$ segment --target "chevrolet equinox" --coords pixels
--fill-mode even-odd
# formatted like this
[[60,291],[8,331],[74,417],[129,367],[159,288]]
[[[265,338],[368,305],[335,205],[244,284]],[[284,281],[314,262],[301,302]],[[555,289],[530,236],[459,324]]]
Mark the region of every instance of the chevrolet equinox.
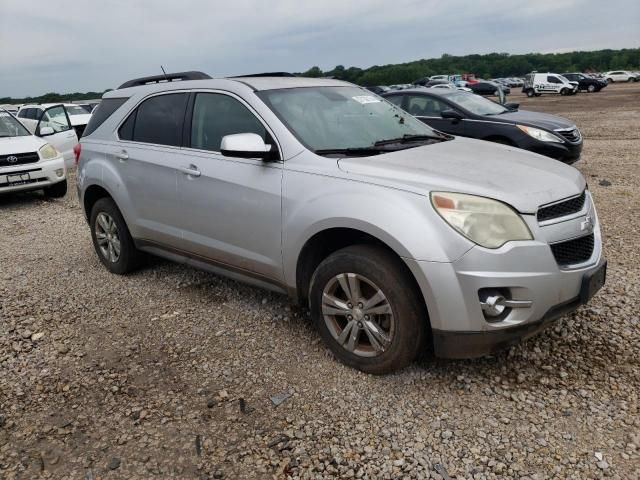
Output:
[[606,269],[597,214],[583,176],[574,168],[539,155],[508,146],[447,135],[433,129],[387,101],[358,86],[337,80],[268,75],[213,79],[198,71],[132,80],[104,96],[75,151],[78,163],[77,187],[97,255],[108,271],[123,275],[139,266],[142,251],[285,293],[309,309],[320,335],[338,359],[367,373],[386,373],[408,365],[425,349],[447,359],[483,356],[543,330],[554,320],[586,303],[604,283]]

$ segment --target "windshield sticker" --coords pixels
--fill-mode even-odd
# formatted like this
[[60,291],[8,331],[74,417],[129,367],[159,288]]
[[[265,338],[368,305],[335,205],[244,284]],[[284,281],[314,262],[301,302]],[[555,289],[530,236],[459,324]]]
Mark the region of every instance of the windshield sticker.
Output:
[[372,96],[367,95],[364,95],[360,96],[355,96],[351,98],[361,104],[378,103],[382,102],[381,101]]

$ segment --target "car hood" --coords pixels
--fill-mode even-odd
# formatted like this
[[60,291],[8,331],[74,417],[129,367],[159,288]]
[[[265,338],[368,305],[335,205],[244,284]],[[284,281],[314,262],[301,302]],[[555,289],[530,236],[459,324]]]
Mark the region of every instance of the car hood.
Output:
[[500,145],[488,142],[457,137],[453,140],[369,157],[352,157],[339,159],[338,165],[341,170],[350,174],[368,178],[382,184],[427,195],[430,191],[446,191],[479,195],[503,201],[522,213],[534,214],[539,206],[581,193],[585,188],[586,182],[579,171],[556,160],[513,147]]
[[91,114],[81,114],[79,115],[70,115],[69,118],[71,122],[72,126],[77,126],[89,124],[88,123],[91,117]]
[[531,126],[544,128],[548,130],[575,128],[575,124],[569,120],[555,115],[525,110],[519,110],[514,112],[510,112],[486,118],[499,121],[503,120],[511,122],[525,124]]
[[15,154],[36,152],[47,142],[40,138],[30,135],[25,136],[11,137],[6,138],[4,137],[0,138],[0,157]]

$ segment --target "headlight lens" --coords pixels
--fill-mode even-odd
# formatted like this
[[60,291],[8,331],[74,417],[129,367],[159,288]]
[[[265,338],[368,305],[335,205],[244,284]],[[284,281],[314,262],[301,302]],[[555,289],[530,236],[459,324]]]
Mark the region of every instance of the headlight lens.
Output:
[[551,133],[544,130],[523,125],[516,125],[519,129],[528,135],[540,141],[547,142],[554,142],[561,143],[564,141],[557,136]]
[[41,160],[49,160],[55,158],[59,155],[58,151],[52,145],[47,143],[48,144],[43,145],[39,150],[39,152]]
[[431,192],[431,199],[432,205],[441,217],[454,229],[471,241],[486,248],[495,249],[500,247],[509,241],[522,240],[529,240],[533,238],[529,229],[519,214],[506,204],[492,199],[473,195],[443,192]]

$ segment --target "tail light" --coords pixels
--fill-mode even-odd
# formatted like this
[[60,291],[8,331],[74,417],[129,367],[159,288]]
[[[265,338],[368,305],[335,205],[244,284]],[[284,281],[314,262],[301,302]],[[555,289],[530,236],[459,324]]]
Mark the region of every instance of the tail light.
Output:
[[73,147],[73,151],[75,158],[75,162],[76,166],[78,165],[81,153],[81,145],[82,144],[78,143]]

